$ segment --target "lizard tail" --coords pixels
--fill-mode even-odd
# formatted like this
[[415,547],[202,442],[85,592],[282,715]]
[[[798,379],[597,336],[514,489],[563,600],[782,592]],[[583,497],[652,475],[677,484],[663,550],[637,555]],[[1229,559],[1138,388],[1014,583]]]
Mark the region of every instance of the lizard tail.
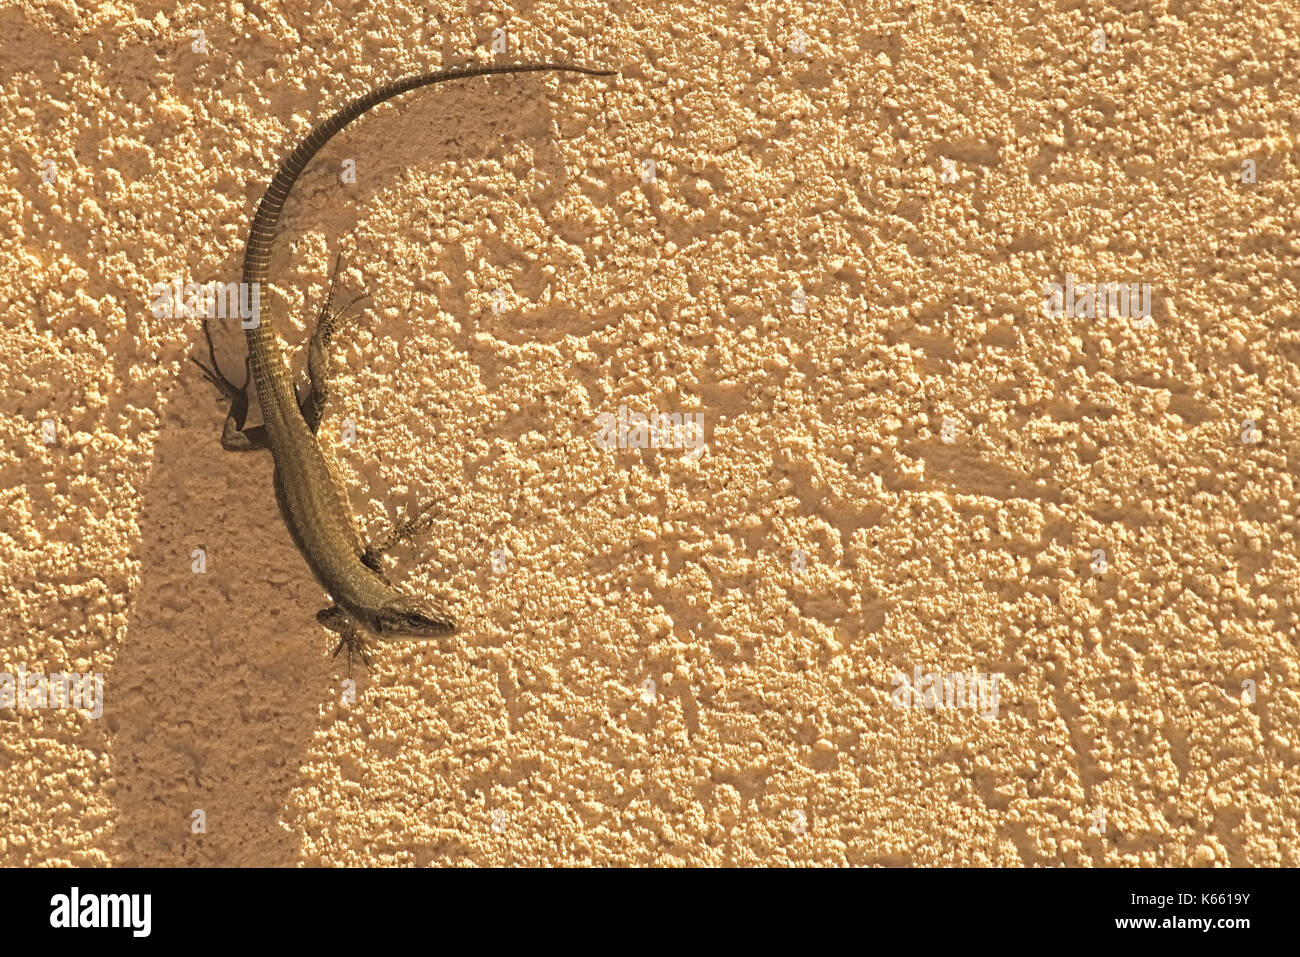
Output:
[[391,83],[354,100],[317,125],[281,164],[262,197],[251,225],[243,262],[243,288],[249,290],[258,304],[258,321],[246,328],[250,376],[255,383],[265,418],[292,415],[297,406],[290,379],[273,326],[272,311],[266,296],[270,255],[275,231],[284,203],[298,177],[316,154],[334,135],[374,106],[414,89],[443,82],[487,75],[553,71],[602,76],[614,75],[618,72],[562,64],[542,63],[456,68],[412,76]]
[[354,100],[317,125],[282,163],[262,197],[251,227],[244,258],[243,279],[248,286],[265,284],[274,233],[285,201],[298,177],[316,154],[333,136],[354,120],[375,106],[411,90],[434,84],[479,76],[549,71],[578,73],[595,76],[614,76],[618,72],[564,64],[540,63],[457,68],[416,75],[395,81]]

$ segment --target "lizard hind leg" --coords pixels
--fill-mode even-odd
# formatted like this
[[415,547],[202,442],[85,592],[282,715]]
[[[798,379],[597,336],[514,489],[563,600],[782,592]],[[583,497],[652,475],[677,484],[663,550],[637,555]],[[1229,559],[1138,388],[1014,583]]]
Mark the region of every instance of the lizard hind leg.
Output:
[[224,376],[216,359],[215,350],[207,320],[205,319],[202,327],[207,343],[210,366],[205,365],[197,358],[190,356],[191,361],[198,367],[205,378],[215,386],[231,403],[223,428],[221,444],[227,451],[250,451],[264,448],[268,445],[264,426],[245,428],[248,409],[248,386],[250,379],[250,358],[245,359],[245,380],[243,386],[237,386]]
[[349,673],[350,673],[353,654],[357,654],[368,669],[372,665],[365,642],[359,630],[347,613],[337,606],[332,606],[318,611],[316,616],[319,623],[328,629],[340,635],[340,640],[333,653],[335,658],[346,645],[348,651]]
[[342,262],[342,251],[337,254],[331,274],[327,295],[318,316],[316,327],[308,347],[308,371],[310,386],[307,395],[300,400],[300,409],[312,432],[316,432],[323,417],[329,393],[329,347],[341,321],[356,304],[370,297],[366,294],[359,295],[337,310],[333,308],[335,287]]

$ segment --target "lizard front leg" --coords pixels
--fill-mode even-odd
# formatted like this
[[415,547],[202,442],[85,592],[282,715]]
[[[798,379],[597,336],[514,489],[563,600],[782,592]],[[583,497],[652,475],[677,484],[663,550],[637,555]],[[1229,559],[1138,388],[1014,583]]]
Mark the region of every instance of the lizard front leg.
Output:
[[316,616],[319,623],[328,629],[340,635],[340,641],[333,654],[336,658],[346,644],[348,651],[349,670],[350,672],[353,653],[357,653],[366,667],[370,667],[371,663],[365,642],[360,632],[351,618],[344,610],[335,605],[319,611]]
[[437,517],[437,513],[433,511],[433,504],[429,503],[416,510],[409,518],[399,519],[392,527],[384,538],[367,546],[361,556],[362,563],[388,580],[380,560],[387,552],[398,544],[427,530]]

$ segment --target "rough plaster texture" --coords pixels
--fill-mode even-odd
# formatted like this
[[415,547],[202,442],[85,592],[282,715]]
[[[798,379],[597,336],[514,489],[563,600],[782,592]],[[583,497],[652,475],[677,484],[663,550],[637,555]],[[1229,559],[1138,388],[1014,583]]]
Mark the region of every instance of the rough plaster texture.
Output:
[[[0,708],[0,864],[687,864],[1300,865],[1299,549],[1297,545],[1300,15],[1294,2],[1023,3],[180,3],[0,3],[0,668],[104,672],[104,715]],[[375,305],[338,343],[335,400],[321,432],[367,535],[380,535],[397,508],[433,499],[441,510],[429,537],[398,553],[393,568],[409,589],[447,597],[462,630],[446,642],[383,646],[345,705],[346,664],[313,617],[323,600],[272,501],[270,456],[225,454],[217,442],[224,408],[185,358],[201,344],[197,319],[152,317],[153,284],[237,280],[249,216],[277,161],[316,120],[375,84],[436,66],[490,61],[495,27],[509,29],[510,59],[568,59],[622,70],[618,83],[552,77],[482,79],[413,94],[364,118],[326,147],[290,199],[272,267],[291,349],[305,342],[335,252],[346,250],[345,292],[371,291]],[[597,417],[619,408],[703,413],[707,451],[599,448]],[[1045,315],[1043,287],[1066,278],[1152,284],[1152,321]],[[894,706],[896,674],[1001,673],[998,714]],[[217,338],[228,373],[240,369],[242,341],[227,322]]]

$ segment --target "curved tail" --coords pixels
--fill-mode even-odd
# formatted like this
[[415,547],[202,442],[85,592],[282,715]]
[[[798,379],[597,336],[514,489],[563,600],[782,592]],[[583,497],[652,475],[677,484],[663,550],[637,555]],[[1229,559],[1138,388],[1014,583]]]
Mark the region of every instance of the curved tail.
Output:
[[267,367],[280,357],[265,296],[270,254],[275,230],[285,201],[298,177],[316,154],[335,134],[376,105],[414,89],[443,82],[480,76],[548,71],[580,73],[595,76],[611,76],[618,72],[563,64],[541,63],[455,68],[412,76],[390,83],[354,100],[317,125],[281,164],[262,197],[251,225],[243,263],[243,280],[246,289],[255,289],[262,306],[262,317],[256,326],[247,330],[252,376],[256,382],[265,415],[273,415],[266,407],[271,396],[261,394],[268,387],[275,391],[276,382],[283,378],[283,396],[274,396],[276,405],[290,405],[287,373],[282,377],[267,376]]

